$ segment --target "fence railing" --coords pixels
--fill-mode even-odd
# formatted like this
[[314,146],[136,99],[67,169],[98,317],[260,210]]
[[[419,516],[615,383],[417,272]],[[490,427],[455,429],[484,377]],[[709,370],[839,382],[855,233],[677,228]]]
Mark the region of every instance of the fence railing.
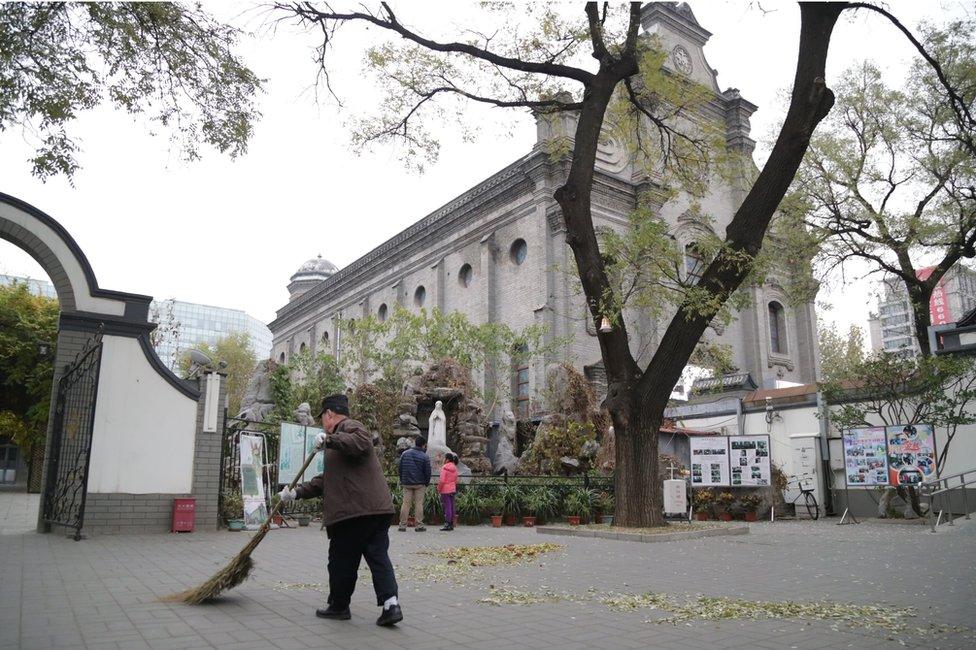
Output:
[[[964,519],[970,519],[967,491],[970,487],[976,488],[976,468],[959,473],[941,477],[923,483],[920,487],[921,494],[929,499],[929,506],[926,515],[931,531],[935,532],[936,526],[941,524],[944,514],[949,526],[954,525],[951,503],[951,496],[957,491],[962,493]],[[937,516],[934,520],[932,515],[938,501],[942,506]]]

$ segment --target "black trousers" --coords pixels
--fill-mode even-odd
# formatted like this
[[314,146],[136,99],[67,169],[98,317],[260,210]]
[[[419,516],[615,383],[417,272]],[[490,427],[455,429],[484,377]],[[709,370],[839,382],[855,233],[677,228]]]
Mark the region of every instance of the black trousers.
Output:
[[387,599],[398,594],[398,588],[388,552],[391,514],[385,514],[351,518],[326,527],[329,540],[328,566],[330,593],[327,602],[336,608],[348,607],[355,588],[361,559],[365,558],[371,572],[378,605],[382,606]]

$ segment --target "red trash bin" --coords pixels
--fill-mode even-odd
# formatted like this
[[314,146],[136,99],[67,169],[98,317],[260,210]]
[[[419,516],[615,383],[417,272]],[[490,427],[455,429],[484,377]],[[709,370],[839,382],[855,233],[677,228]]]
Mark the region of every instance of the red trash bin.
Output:
[[171,532],[193,532],[195,521],[195,498],[174,498],[173,505],[173,511]]

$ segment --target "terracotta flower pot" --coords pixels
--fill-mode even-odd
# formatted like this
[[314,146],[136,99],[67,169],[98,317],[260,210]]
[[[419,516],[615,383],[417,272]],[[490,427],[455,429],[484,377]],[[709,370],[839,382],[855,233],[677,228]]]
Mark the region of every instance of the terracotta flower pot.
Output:
[[505,525],[508,526],[515,526],[516,522],[516,516],[514,515],[505,515],[504,520]]
[[707,512],[695,512],[694,516],[696,520],[701,521],[707,521],[709,517]]
[[455,515],[453,519],[453,525],[455,526],[459,525],[460,520],[458,515]]
[[567,516],[568,523],[572,526],[576,526],[580,525],[581,516]]
[[593,516],[593,520],[595,524],[602,524],[603,522],[603,515],[600,513],[595,513]]
[[745,521],[749,522],[753,522],[757,521],[757,513],[755,512],[745,512]]
[[534,527],[536,523],[536,517],[532,516],[523,516],[523,523],[524,527]]
[[719,516],[720,520],[725,521],[731,521],[732,517],[731,513],[725,512],[723,512],[719,514]]
[[498,515],[491,515],[491,525],[494,527],[502,527],[502,516]]
[[273,522],[274,524],[279,526],[283,525],[283,517],[279,514],[275,514],[273,518]]

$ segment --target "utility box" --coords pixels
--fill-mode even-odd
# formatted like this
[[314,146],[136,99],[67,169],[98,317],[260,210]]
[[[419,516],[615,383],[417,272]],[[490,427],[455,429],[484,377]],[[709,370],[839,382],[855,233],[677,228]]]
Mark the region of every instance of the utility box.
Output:
[[664,508],[665,514],[687,514],[686,481],[679,479],[669,479],[664,481],[664,487],[663,491],[664,497]]
[[175,498],[173,502],[173,508],[171,532],[193,532],[195,523],[195,498]]

